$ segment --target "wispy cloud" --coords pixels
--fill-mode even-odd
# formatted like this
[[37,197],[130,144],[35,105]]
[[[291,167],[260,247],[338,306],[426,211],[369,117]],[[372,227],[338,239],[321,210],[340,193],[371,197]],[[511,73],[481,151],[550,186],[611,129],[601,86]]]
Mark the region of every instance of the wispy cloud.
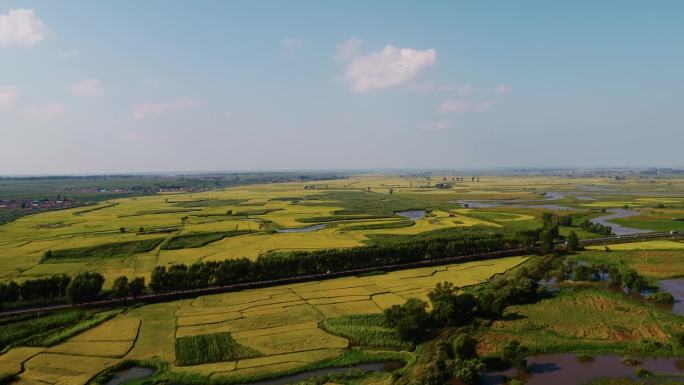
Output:
[[196,101],[191,99],[185,99],[181,100],[165,103],[150,103],[146,102],[138,103],[133,109],[131,117],[136,120],[142,120],[148,118],[161,116],[166,114],[185,109],[190,108],[196,105]]
[[475,111],[480,112],[488,111],[492,106],[491,102],[487,101],[483,101],[481,102],[476,104],[473,108]]
[[46,122],[55,120],[63,116],[66,112],[66,106],[62,104],[56,103],[51,104],[41,105],[30,105],[26,107],[21,110],[21,116],[27,119],[37,121]]
[[495,94],[498,95],[504,95],[510,93],[511,89],[510,87],[504,84],[499,84],[495,89]]
[[13,86],[6,86],[4,87],[0,87],[0,112],[7,111],[13,109],[19,97],[20,93],[20,88]]
[[99,96],[104,94],[104,86],[101,80],[97,79],[85,79],[73,85],[70,89],[72,94],[82,96]]
[[36,17],[34,10],[28,9],[13,9],[4,14],[0,14],[0,48],[7,47],[29,47],[38,43],[44,39],[47,33],[47,26],[41,20]]
[[72,58],[78,56],[80,52],[76,49],[66,49],[64,50],[60,50],[58,53],[58,55],[62,58]]
[[437,108],[438,112],[445,114],[456,113],[460,113],[470,111],[472,105],[469,101],[461,99],[447,99]]
[[366,56],[357,56],[350,61],[345,72],[345,78],[351,85],[352,90],[356,92],[365,92],[395,87],[408,83],[428,67],[436,62],[437,58],[435,49],[419,50],[408,48],[398,48],[392,45],[387,45],[383,50],[372,53]]
[[337,45],[335,59],[340,60],[350,60],[358,54],[360,48],[363,43],[363,40],[353,37],[346,41]]
[[300,39],[292,37],[284,37],[281,42],[281,48],[288,59],[292,58],[301,47],[302,46],[302,42]]
[[433,132],[440,132],[445,131],[452,128],[455,124],[451,121],[447,120],[440,120],[432,122],[431,122],[424,124],[421,128],[422,131]]
[[466,84],[468,85],[464,85],[457,87],[456,92],[457,95],[460,96],[465,96],[469,95],[473,93],[474,89],[470,84]]

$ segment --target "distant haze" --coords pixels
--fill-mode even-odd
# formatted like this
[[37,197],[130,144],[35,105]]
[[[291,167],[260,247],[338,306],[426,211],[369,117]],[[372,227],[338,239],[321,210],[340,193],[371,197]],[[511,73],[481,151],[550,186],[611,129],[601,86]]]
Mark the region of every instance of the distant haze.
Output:
[[281,1],[30,1],[10,0],[0,3],[0,175],[181,171],[386,168],[605,167],[684,167],[684,2],[678,1],[375,1],[371,2]]

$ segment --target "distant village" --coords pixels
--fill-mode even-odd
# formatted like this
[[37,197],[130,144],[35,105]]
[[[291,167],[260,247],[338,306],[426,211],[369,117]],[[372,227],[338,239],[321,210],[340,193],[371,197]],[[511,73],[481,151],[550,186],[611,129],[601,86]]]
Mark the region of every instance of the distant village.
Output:
[[75,202],[69,199],[58,199],[52,200],[48,199],[36,200],[8,200],[0,199],[0,208],[13,209],[20,209],[29,211],[43,209],[52,209],[63,208],[72,206]]

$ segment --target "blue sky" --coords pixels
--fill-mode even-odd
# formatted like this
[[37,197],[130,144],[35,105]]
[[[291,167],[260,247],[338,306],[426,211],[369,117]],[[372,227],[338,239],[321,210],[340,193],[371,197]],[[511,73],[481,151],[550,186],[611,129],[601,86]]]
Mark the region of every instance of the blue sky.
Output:
[[684,105],[684,3],[677,1],[466,1],[285,2],[281,1],[0,1],[0,174],[361,168],[624,166],[684,166]]

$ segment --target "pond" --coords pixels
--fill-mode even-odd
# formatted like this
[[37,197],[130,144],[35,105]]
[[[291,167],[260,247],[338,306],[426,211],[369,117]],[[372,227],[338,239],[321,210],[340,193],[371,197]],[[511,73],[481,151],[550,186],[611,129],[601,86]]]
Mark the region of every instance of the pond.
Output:
[[111,373],[112,376],[110,380],[105,383],[105,385],[118,385],[122,384],[127,381],[136,379],[140,379],[151,376],[156,372],[156,369],[152,368],[137,366],[133,366],[131,367],[115,371]]
[[305,226],[307,227],[293,228],[287,228],[275,230],[278,232],[281,233],[292,233],[309,232],[319,230],[324,228],[327,226],[324,224],[314,224],[316,225]]
[[[632,366],[624,364],[620,356],[612,355],[595,356],[592,361],[581,361],[573,354],[563,353],[559,354],[551,354],[528,357],[529,373],[520,373],[513,369],[504,371],[484,373],[483,378],[483,385],[499,385],[506,384],[506,376],[514,377],[524,381],[528,385],[579,385],[592,380],[607,378],[627,378],[638,379],[635,373],[635,369],[642,368],[655,374],[669,376],[680,376],[684,375],[684,360],[680,358],[638,358],[639,364]],[[684,384],[684,377],[675,378]]]
[[424,210],[407,210],[405,211],[399,211],[395,212],[396,215],[413,220],[423,219],[426,215],[426,211]]
[[321,369],[304,372],[297,374],[274,379],[248,383],[248,385],[280,385],[295,384],[312,378],[325,376],[334,374],[343,375],[347,373],[368,372],[391,372],[401,368],[405,365],[403,361],[387,361],[383,362],[367,363],[349,367],[344,367]]
[[684,278],[678,278],[674,279],[661,280],[657,283],[661,291],[671,293],[674,299],[674,303],[672,307],[672,310],[675,314],[684,315]]

